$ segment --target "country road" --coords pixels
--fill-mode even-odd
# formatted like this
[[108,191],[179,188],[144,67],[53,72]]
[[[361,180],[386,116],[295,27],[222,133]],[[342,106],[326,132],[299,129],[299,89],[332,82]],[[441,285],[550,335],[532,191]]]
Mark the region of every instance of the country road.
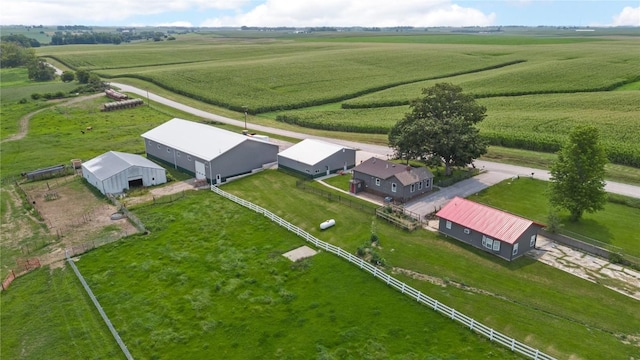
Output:
[[[536,179],[549,181],[551,175],[545,170],[479,160],[475,160],[474,164],[477,168],[485,170],[489,174],[477,182],[476,186],[469,189],[469,195],[483,188],[512,177],[519,176],[531,176]],[[363,143],[317,136],[286,130],[254,124],[249,124],[252,130],[300,139],[310,138],[324,140],[350,147],[381,157],[385,158],[393,154],[393,150],[386,146]],[[160,96],[129,85],[117,83],[111,83],[112,86],[117,87],[122,91],[136,94],[143,97],[148,97],[148,99],[206,119],[237,126],[244,127],[244,121],[237,120],[210,113]],[[607,192],[633,197],[640,198],[640,186],[607,181],[605,188]]]

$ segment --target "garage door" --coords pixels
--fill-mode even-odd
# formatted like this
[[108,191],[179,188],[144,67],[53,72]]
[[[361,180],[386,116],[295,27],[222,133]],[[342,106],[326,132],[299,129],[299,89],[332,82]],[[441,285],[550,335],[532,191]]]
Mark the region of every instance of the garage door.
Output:
[[205,168],[205,164],[197,161],[195,161],[195,173],[196,179],[206,179]]

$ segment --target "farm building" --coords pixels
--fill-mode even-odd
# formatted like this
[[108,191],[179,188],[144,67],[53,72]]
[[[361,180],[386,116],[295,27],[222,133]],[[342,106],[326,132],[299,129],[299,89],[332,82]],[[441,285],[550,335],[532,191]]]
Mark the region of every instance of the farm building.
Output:
[[243,135],[200,123],[175,118],[143,134],[147,157],[159,160],[175,168],[193,175],[200,180],[207,180],[215,185],[224,182],[229,178],[250,173],[266,165],[277,161],[278,146],[266,140],[250,136]]
[[151,186],[166,183],[166,176],[165,169],[157,164],[139,155],[113,151],[109,151],[82,164],[82,175],[90,184],[94,186],[103,194],[119,194],[131,188],[136,187]]
[[538,230],[542,229],[543,225],[500,210],[459,197],[455,197],[436,214],[439,218],[439,232],[510,261],[516,259],[535,247]]
[[350,192],[355,193],[362,191],[366,191],[381,196],[390,198],[394,201],[405,202],[420,195],[424,194],[432,190],[432,185],[433,175],[427,168],[416,168],[406,165],[402,165],[376,158],[371,158],[356,166],[352,171],[353,175],[350,185]]
[[327,175],[341,171],[346,171],[355,166],[356,153],[355,149],[315,139],[306,139],[283,151],[278,154],[278,167],[298,173],[311,178]]

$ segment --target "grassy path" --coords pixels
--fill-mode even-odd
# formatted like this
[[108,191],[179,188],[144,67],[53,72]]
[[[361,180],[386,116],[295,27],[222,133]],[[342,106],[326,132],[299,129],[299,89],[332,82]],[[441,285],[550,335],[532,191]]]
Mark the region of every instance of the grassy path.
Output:
[[72,99],[61,103],[57,103],[52,105],[35,111],[22,116],[19,122],[19,130],[16,134],[12,135],[7,138],[0,141],[0,143],[19,140],[23,139],[27,135],[28,131],[29,122],[31,118],[39,113],[49,109],[54,106],[59,105],[71,105],[82,101],[99,97],[104,95],[101,93],[93,94],[93,95],[78,97]]

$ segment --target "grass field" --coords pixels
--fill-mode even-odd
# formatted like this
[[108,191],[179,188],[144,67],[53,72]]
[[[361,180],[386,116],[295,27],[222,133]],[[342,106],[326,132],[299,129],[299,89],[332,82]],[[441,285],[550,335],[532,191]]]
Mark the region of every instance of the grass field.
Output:
[[[378,221],[376,226],[382,248],[380,252],[390,266],[408,269],[473,288],[486,290],[494,295],[484,297],[473,291],[456,290],[450,287],[442,288],[435,285],[406,278],[402,278],[439,300],[520,339],[529,338],[544,351],[553,350],[559,358],[587,358],[612,355],[615,351],[622,358],[638,352],[637,348],[620,343],[613,334],[636,333],[634,322],[640,323],[640,318],[608,321],[622,315],[613,315],[608,312],[622,310],[617,306],[628,307],[629,311],[637,306],[637,301],[617,294],[599,285],[590,283],[527,258],[513,263],[507,263],[491,255],[426,231],[402,232],[382,221]],[[274,171],[264,173],[225,185],[223,189],[264,207],[322,239],[352,252],[367,241],[372,219],[370,214],[351,209],[293,188],[294,179]],[[321,232],[317,226],[330,217],[337,221],[331,231]]]
[[135,358],[169,359],[178,357],[201,358],[212,354],[229,359],[266,358],[416,358],[434,357],[483,358],[492,354],[501,358],[515,357],[507,350],[498,348],[445,318],[413,302],[345,262],[325,253],[295,264],[280,255],[303,244],[302,240],[258,215],[209,192],[193,192],[183,199],[168,205],[143,208],[136,211],[151,231],[151,235],[131,239],[84,255],[78,265]]
[[0,349],[0,357],[4,359],[124,359],[122,353],[102,319],[74,274],[70,268],[51,270],[47,268],[40,268],[13,282],[9,291],[3,291],[0,297],[1,308],[0,321],[2,325],[2,345]]

